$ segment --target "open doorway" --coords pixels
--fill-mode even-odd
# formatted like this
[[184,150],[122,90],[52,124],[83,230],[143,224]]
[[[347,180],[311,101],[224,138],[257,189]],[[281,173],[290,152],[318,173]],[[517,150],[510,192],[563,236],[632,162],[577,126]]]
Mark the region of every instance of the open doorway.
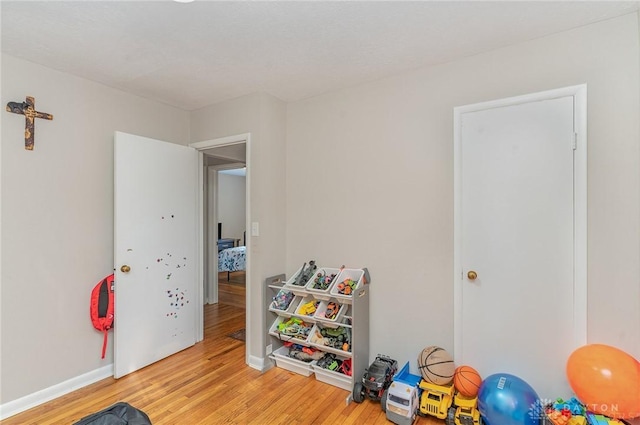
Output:
[[[208,303],[216,303],[231,305],[246,309],[246,168],[243,163],[241,168],[227,168],[238,165],[230,164],[223,167],[217,166],[209,166],[208,171],[210,184],[208,192],[210,211],[216,211],[208,216],[211,230],[208,245],[216,249],[210,249],[211,260],[210,280],[211,296],[206,298]],[[214,267],[217,259],[217,271]]]
[[[248,213],[247,202],[247,185],[246,142],[242,142],[203,150],[204,208],[204,277],[203,300],[205,307],[212,304],[229,305],[246,310],[247,290],[247,247],[246,226]],[[246,312],[242,320],[246,324]]]
[[[220,302],[219,285],[220,281],[219,276],[226,273],[229,282],[232,274],[239,275],[235,272],[246,272],[246,245],[247,202],[246,143],[238,143],[231,145],[211,148],[203,151],[205,172],[204,179],[205,198],[203,203],[204,211],[204,246],[205,250],[204,303],[213,304]],[[238,261],[228,262],[229,258]]]
[[[201,175],[202,188],[200,200],[202,215],[201,221],[202,225],[201,251],[203,260],[202,275],[202,313],[208,312],[210,305],[219,306],[220,295],[219,286],[218,246],[219,239],[232,239],[234,245],[243,245],[245,249],[244,292],[244,305],[251,296],[251,239],[247,231],[245,238],[245,232],[251,222],[250,193],[250,166],[251,138],[249,133],[232,136],[189,144],[201,153]],[[236,218],[244,225],[242,236],[236,235],[241,224],[234,230],[219,219],[220,214],[219,185],[220,171],[245,168],[244,182],[245,186],[245,206],[244,216]],[[250,309],[242,308],[244,319],[240,325],[244,324],[244,332],[249,336],[251,319]],[[249,352],[251,352],[251,340],[247,337],[245,349],[245,360],[249,365]],[[206,314],[203,313],[201,326],[206,326],[205,322]],[[204,329],[201,328],[200,339],[204,339]],[[220,237],[218,237],[218,223],[221,223],[220,230]],[[225,238],[227,231],[232,232],[229,237]]]

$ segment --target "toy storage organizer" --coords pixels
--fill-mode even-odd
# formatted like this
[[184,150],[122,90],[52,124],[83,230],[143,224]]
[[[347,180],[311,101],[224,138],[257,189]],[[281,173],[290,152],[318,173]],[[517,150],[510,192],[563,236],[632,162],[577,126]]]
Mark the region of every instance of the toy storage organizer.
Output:
[[[294,285],[302,267],[287,282],[284,275],[275,276],[266,279],[266,296],[268,305],[266,322],[267,344],[272,346],[272,352],[269,357],[276,366],[309,377],[313,375],[318,380],[352,392],[355,378],[360,379],[369,363],[369,307],[370,277],[367,269],[318,268],[311,279],[303,285]],[[351,376],[318,366],[317,360],[306,362],[288,356],[289,350],[283,343],[290,340],[303,346],[315,348],[326,353],[332,353],[341,360],[351,359]],[[321,344],[315,336],[320,334],[322,328],[331,331],[350,330],[351,344],[349,351]],[[336,276],[329,287],[318,289],[314,279],[318,272],[329,274],[336,272]],[[347,278],[357,283],[349,295],[342,294],[336,287]],[[302,321],[311,327],[308,334],[305,326],[295,325],[293,329],[278,329],[281,323],[286,323],[292,319],[296,322]],[[306,311],[304,306],[311,302],[318,306],[312,314]],[[328,319],[325,313],[332,303],[337,313]],[[274,301],[277,297],[280,303]]]

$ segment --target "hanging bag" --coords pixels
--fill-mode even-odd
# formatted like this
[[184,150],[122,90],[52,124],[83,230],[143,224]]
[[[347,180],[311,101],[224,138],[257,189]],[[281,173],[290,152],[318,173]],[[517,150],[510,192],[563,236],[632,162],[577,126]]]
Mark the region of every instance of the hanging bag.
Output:
[[93,326],[104,334],[102,353],[102,359],[105,358],[108,336],[108,330],[112,328],[114,323],[114,273],[105,278],[94,287],[91,294],[90,315]]

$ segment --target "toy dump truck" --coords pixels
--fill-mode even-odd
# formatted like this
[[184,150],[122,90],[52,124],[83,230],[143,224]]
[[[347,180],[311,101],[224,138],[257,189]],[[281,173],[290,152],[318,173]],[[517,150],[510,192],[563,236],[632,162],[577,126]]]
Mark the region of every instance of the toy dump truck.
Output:
[[419,407],[420,390],[419,385],[421,378],[420,376],[411,374],[409,370],[409,362],[407,362],[400,372],[396,374],[387,392],[386,405],[382,406],[388,420],[398,425],[410,425],[415,421]]
[[422,379],[418,386],[423,390],[420,399],[420,413],[424,416],[429,415],[434,416],[440,419],[445,419],[452,404],[455,389],[453,384],[445,385],[439,385],[428,382]]
[[445,425],[482,425],[483,423],[479,412],[477,408],[477,397],[466,397],[457,392],[455,395],[453,404],[449,409],[448,415],[445,419]]

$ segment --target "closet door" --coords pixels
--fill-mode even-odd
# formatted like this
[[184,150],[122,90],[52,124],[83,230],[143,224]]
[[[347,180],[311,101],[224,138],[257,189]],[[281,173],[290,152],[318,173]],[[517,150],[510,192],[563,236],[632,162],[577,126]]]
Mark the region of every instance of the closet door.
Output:
[[541,397],[552,398],[571,394],[565,375],[566,361],[573,350],[586,342],[583,309],[585,288],[576,290],[577,285],[587,285],[576,281],[576,222],[576,186],[574,163],[575,95],[553,96],[546,98],[506,100],[503,104],[490,103],[457,110],[456,167],[456,251],[455,258],[456,312],[455,363],[472,365],[484,376],[496,373],[510,373],[520,377],[533,386]]

